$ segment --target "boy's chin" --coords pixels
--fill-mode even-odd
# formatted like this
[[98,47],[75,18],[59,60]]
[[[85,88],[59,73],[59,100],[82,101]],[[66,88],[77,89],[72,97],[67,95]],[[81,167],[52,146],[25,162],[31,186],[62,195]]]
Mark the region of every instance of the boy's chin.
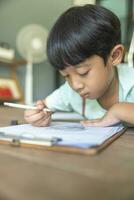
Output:
[[94,97],[87,97],[87,99],[93,100],[97,99]]
[[92,100],[98,99],[100,97],[96,95],[89,95],[85,98]]
[[86,96],[86,99],[91,99],[92,100],[96,99],[96,97],[91,95]]

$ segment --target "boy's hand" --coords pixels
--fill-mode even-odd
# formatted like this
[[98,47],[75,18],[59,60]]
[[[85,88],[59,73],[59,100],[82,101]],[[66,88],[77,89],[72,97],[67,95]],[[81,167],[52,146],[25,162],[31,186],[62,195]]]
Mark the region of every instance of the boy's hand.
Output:
[[31,124],[35,126],[41,127],[42,126],[46,126],[50,124],[51,120],[51,114],[53,113],[46,111],[43,110],[45,106],[45,102],[44,104],[43,100],[39,100],[39,102],[38,100],[36,104],[37,108],[38,109],[30,109],[25,111],[24,114],[24,118],[26,122]]
[[95,126],[99,127],[101,126],[103,127],[113,125],[121,121],[117,118],[115,110],[115,109],[114,105],[113,107],[111,107],[109,111],[101,118],[98,119],[88,120],[81,121],[81,124],[85,126]]

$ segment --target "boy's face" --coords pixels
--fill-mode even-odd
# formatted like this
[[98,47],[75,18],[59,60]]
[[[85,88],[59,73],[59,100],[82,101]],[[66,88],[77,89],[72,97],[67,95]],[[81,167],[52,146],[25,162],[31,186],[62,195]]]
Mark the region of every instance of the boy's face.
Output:
[[107,91],[112,82],[112,81],[114,77],[114,72],[113,65],[108,61],[106,65],[104,63],[103,59],[100,57],[96,55],[94,55],[85,61],[75,66],[70,66],[63,70],[60,70],[61,75],[65,78],[71,87],[72,88],[78,93],[79,93],[82,98],[97,99],[101,98]]

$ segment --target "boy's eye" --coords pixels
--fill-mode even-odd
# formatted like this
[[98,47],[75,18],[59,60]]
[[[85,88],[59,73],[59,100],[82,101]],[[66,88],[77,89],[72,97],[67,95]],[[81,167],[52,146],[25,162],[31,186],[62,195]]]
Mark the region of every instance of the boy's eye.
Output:
[[88,71],[86,72],[78,75],[83,76],[84,76],[88,75]]

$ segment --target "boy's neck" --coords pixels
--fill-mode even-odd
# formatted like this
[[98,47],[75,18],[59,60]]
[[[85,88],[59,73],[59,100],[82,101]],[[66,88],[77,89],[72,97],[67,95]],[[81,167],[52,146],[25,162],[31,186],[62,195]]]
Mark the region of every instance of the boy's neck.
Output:
[[118,102],[119,102],[119,91],[118,84],[119,86],[118,78],[118,74],[116,66],[115,68],[114,77],[108,89],[107,90],[104,95],[97,100],[100,105],[105,109],[107,110],[113,105]]

